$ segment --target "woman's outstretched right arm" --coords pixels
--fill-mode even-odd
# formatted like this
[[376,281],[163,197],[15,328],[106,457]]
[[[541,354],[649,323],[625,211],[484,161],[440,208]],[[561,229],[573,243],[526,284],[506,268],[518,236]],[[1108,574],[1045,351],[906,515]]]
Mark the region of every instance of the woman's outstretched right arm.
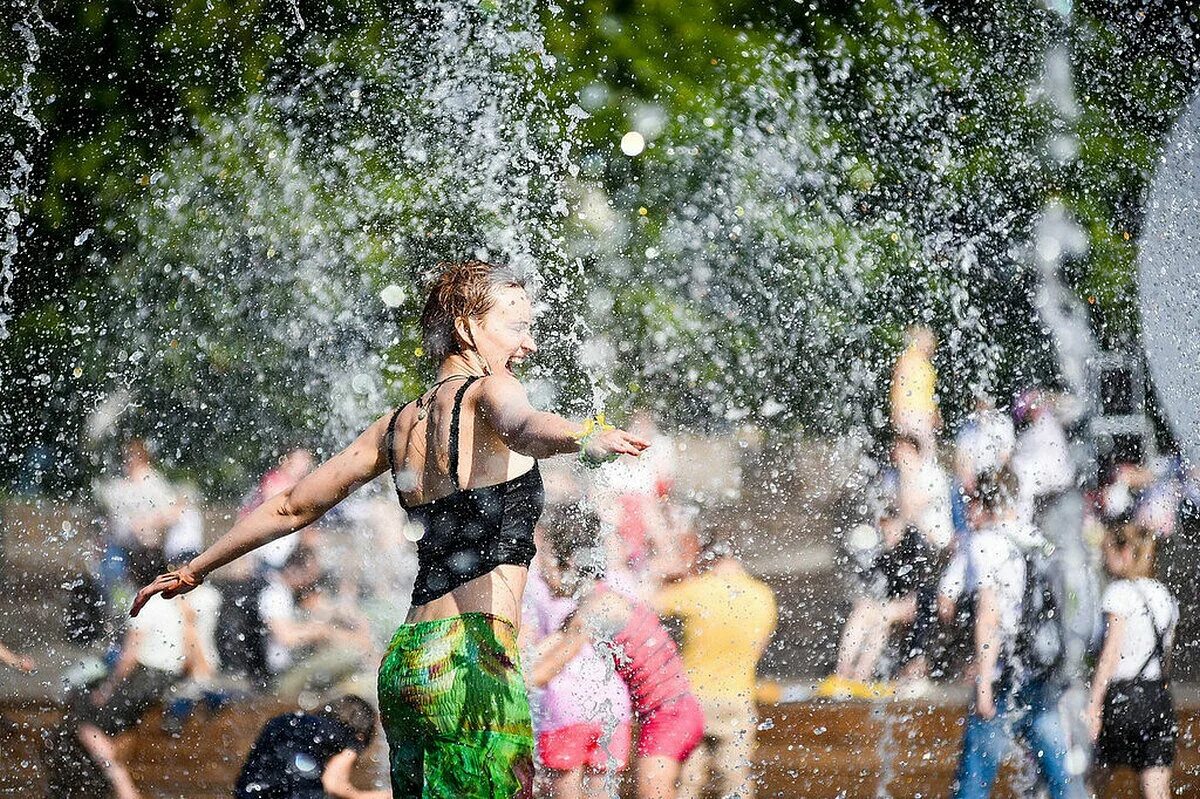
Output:
[[185,566],[168,575],[161,575],[137,593],[131,612],[135,616],[151,597],[160,592],[166,599],[184,593],[200,582],[208,573],[265,544],[312,524],[351,493],[387,469],[386,429],[392,415],[388,414],[375,422],[350,445],[299,481],[295,486],[269,498],[253,511],[242,518],[224,535]]

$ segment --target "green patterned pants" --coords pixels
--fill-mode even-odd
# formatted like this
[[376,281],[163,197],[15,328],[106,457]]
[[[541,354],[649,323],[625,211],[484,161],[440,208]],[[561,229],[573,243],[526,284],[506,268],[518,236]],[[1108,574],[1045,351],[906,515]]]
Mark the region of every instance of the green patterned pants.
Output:
[[486,613],[465,613],[455,617],[401,626],[396,632],[380,665],[378,691],[383,726],[389,743],[391,780],[394,799],[524,799],[532,796],[533,770],[533,739],[528,701],[520,667],[514,627],[507,620]]

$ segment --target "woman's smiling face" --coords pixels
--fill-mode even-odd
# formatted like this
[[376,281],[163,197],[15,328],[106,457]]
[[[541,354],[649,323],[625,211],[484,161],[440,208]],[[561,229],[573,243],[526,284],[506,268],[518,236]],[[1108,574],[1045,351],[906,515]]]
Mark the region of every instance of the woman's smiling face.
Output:
[[532,303],[526,291],[522,288],[510,286],[496,290],[494,305],[480,318],[468,321],[468,328],[473,334],[475,348],[495,374],[504,369],[511,373],[515,366],[538,350],[532,335]]

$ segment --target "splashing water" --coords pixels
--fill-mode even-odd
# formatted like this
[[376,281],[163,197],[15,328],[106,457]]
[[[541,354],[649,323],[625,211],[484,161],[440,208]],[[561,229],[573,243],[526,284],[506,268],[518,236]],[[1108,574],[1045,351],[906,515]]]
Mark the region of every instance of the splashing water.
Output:
[[[934,320],[947,334],[946,347],[964,385],[990,386],[999,352],[992,320],[980,298],[981,269],[971,239],[961,241],[946,234],[923,236],[901,214],[873,209],[870,194],[880,168],[826,121],[836,117],[824,104],[811,64],[784,38],[747,49],[745,61],[728,65],[720,93],[692,113],[668,119],[651,107],[631,114],[641,148],[625,151],[637,176],[609,196],[585,174],[581,214],[588,237],[574,244],[602,276],[591,298],[594,339],[589,346],[598,370],[613,374],[613,385],[653,386],[645,401],[670,396],[660,409],[667,417],[720,419],[730,424],[800,425],[821,432],[879,423],[867,415],[887,377],[894,343],[905,324]],[[634,335],[612,323],[633,313],[640,321]],[[907,263],[902,277],[885,265]],[[1001,216],[992,227],[1012,222]]]
[[0,340],[9,336],[11,290],[15,277],[14,262],[20,248],[20,227],[32,172],[29,151],[43,134],[42,125],[33,110],[32,93],[32,77],[42,53],[35,33],[35,26],[45,25],[37,2],[25,9],[24,17],[13,24],[12,30],[19,38],[24,51],[16,87],[5,97],[0,113],[3,118],[14,117],[18,125],[9,120],[4,126],[5,132],[0,135],[0,151],[12,154],[5,184],[0,187]]
[[289,1],[296,23],[301,31],[305,30],[305,22],[301,12],[299,0],[289,0]]
[[[1099,391],[1094,384],[1096,348],[1086,310],[1078,296],[1063,284],[1062,269],[1070,258],[1082,255],[1088,247],[1087,234],[1058,200],[1048,200],[1034,230],[1033,253],[1039,280],[1036,299],[1038,311],[1054,342],[1059,370],[1069,394],[1080,409],[1071,440],[1072,465],[1081,485],[1095,472],[1095,451],[1087,429]],[[1084,537],[1084,500],[1078,487],[1055,498],[1046,510],[1043,525],[1055,547],[1054,557],[1061,563],[1063,585],[1059,586],[1060,595],[1072,599],[1063,606],[1065,636],[1064,673],[1070,685],[1061,700],[1069,744],[1065,767],[1081,779],[1088,765],[1089,737],[1083,713],[1086,702],[1084,662],[1098,603]],[[1078,160],[1078,144],[1071,126],[1079,115],[1066,46],[1052,43],[1045,55],[1045,87],[1059,124],[1045,144],[1048,158],[1064,168]],[[1063,35],[1071,23],[1071,3],[1050,2],[1047,7],[1059,15]]]
[[[420,343],[410,325],[397,324],[418,314],[423,273],[441,259],[480,257],[507,261],[535,281],[565,269],[558,228],[569,207],[563,185],[576,121],[538,88],[554,61],[546,55],[532,2],[471,9],[451,2],[426,2],[411,16],[391,27],[352,72],[328,62],[295,85],[279,85],[250,98],[242,112],[204,123],[198,143],[180,148],[161,171],[151,175],[149,198],[138,211],[139,247],[117,269],[111,288],[120,299],[112,324],[125,332],[114,341],[112,356],[149,407],[168,409],[160,427],[176,446],[185,446],[214,423],[252,442],[287,431],[319,431],[323,440],[346,441],[397,395],[409,396],[422,378],[409,364],[420,361]],[[556,281],[551,299],[562,303],[570,282]]]
[[896,775],[896,760],[898,753],[896,737],[896,725],[905,721],[893,706],[872,708],[872,715],[882,717],[882,729],[876,744],[875,755],[881,767],[876,782],[875,799],[891,799],[890,786]]

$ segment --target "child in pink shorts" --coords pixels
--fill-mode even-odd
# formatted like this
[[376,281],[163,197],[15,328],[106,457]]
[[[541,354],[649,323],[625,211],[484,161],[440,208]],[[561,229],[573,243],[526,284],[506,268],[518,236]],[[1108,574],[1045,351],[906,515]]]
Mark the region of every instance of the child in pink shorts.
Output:
[[644,604],[594,579],[602,572],[603,552],[598,544],[599,524],[594,515],[573,506],[573,522],[548,529],[544,541],[551,558],[569,568],[563,583],[584,594],[577,611],[565,620],[563,631],[552,636],[531,671],[537,680],[558,673],[585,645],[610,652],[618,675],[628,689],[639,726],[637,779],[639,799],[664,799],[675,796],[680,767],[703,738],[704,726],[702,709],[692,693],[677,648],[657,615]]
[[548,794],[555,797],[607,796],[606,783],[612,774],[627,767],[631,745],[631,703],[626,687],[614,669],[612,658],[586,643],[548,680],[539,671],[536,664],[561,645],[561,629],[577,607],[577,601],[569,596],[564,567],[551,555],[540,554],[529,574],[524,601],[522,633],[526,638],[527,661],[534,666],[528,671],[538,762],[549,774]]

